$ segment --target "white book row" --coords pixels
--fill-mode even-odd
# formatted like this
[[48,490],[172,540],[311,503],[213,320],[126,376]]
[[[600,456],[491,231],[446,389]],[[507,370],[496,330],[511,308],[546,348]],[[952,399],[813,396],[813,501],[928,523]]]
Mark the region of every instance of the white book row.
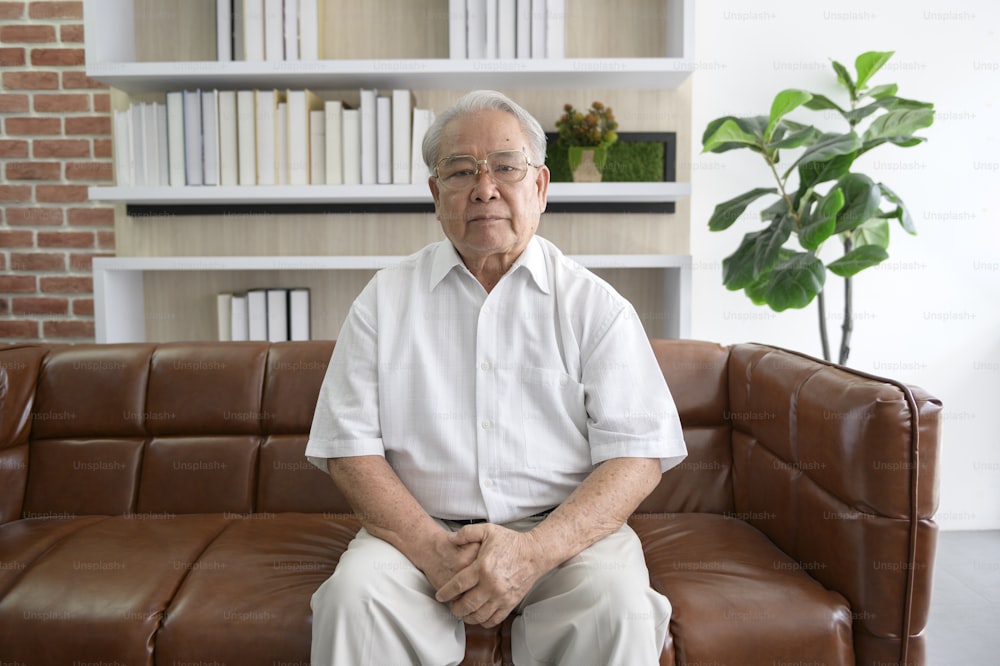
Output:
[[320,31],[322,27],[323,0],[216,0],[217,56],[218,61],[280,61],[319,60]]
[[310,292],[308,288],[260,288],[242,292],[217,294],[218,339],[222,341],[269,341],[274,342],[307,340],[311,339]]
[[565,57],[565,0],[449,0],[449,54],[452,59],[519,59],[534,58],[561,59]]
[[172,186],[257,185],[409,184],[426,182],[429,173],[422,160],[421,143],[434,117],[432,110],[414,107],[411,91],[398,88],[382,95],[376,89],[361,89],[358,108],[352,108],[340,100],[324,100],[310,90],[195,90],[167,92],[165,103],[152,102],[134,103],[126,110],[113,112],[116,184],[126,187]]

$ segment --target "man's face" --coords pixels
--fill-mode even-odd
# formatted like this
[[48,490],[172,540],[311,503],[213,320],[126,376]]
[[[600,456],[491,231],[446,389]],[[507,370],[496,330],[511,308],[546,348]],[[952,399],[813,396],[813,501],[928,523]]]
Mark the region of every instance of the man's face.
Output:
[[[433,176],[429,182],[435,205],[436,214],[445,234],[468,264],[481,262],[491,257],[500,258],[506,267],[520,255],[536,231],[541,214],[545,209],[549,173],[546,167],[528,166],[524,180],[512,183],[497,183],[486,170],[484,165],[480,165],[480,172],[471,186],[455,190],[443,188]],[[492,152],[507,150],[527,150],[527,141],[516,119],[510,113],[494,110],[485,110],[456,117],[445,127],[440,144],[438,159],[458,155],[471,155],[482,161]]]

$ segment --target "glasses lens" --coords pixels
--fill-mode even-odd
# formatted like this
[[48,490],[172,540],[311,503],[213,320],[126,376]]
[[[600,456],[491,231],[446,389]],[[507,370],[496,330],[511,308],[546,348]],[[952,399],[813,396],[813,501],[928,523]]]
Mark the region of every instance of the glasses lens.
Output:
[[437,168],[437,174],[440,181],[448,188],[457,189],[469,186],[474,182],[477,170],[477,162],[470,156],[454,156],[441,161]]
[[493,177],[497,182],[508,183],[518,182],[524,178],[527,168],[527,159],[522,151],[498,151],[487,156],[487,164]]

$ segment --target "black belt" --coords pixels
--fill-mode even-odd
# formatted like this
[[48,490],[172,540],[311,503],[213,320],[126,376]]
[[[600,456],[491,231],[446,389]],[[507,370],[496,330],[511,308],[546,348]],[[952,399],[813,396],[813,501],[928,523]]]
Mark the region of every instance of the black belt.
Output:
[[[464,526],[477,524],[481,524],[490,522],[487,518],[464,519],[447,519],[443,518],[438,520],[440,520]],[[529,516],[528,518],[545,518],[556,509],[552,508]]]

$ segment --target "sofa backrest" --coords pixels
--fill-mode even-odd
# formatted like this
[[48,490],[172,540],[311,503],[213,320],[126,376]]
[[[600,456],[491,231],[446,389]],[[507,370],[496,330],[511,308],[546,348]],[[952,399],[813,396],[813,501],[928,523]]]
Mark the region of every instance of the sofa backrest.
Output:
[[[0,349],[0,523],[23,517],[99,514],[137,514],[147,516],[205,512],[274,513],[287,511],[345,513],[350,509],[327,475],[307,463],[303,453],[318,392],[334,343],[330,341],[284,343],[193,343],[50,346],[11,346]],[[665,475],[663,483],[639,510],[648,512],[701,511],[724,512],[733,509],[726,379],[727,349],[712,343],[654,339],[653,346],[680,410],[690,451],[687,461]]]

